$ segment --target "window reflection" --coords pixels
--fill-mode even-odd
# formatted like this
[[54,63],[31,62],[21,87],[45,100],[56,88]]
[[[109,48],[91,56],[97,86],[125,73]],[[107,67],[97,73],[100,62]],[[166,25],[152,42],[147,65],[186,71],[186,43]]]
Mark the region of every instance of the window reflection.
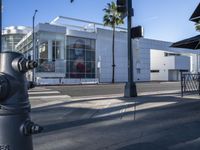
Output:
[[47,59],[39,59],[38,62],[38,66],[36,71],[39,72],[55,72],[55,62],[52,61]]
[[48,41],[44,41],[46,42],[41,43],[39,47],[39,58],[42,59],[48,59]]
[[94,73],[95,71],[95,63],[93,62],[87,62],[86,65],[86,73]]
[[95,61],[95,52],[93,51],[86,51],[86,61]]
[[59,41],[52,41],[52,58],[55,62],[55,60],[60,58],[61,42]]

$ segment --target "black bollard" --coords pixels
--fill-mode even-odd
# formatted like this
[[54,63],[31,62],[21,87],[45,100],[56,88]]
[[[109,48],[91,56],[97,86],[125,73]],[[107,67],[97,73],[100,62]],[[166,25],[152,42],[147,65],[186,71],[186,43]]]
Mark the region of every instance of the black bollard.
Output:
[[30,112],[31,108],[28,96],[27,79],[26,81],[25,73],[29,70],[37,67],[37,63],[26,59],[22,54],[15,52],[4,52],[0,54],[0,150],[33,150],[32,138],[32,134],[36,134],[41,132],[43,128],[38,125],[33,123],[30,118]]

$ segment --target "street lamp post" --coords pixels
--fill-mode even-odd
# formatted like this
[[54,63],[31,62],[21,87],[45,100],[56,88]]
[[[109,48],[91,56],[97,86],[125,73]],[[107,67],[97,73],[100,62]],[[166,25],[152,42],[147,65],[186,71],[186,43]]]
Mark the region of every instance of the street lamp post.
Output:
[[128,44],[128,81],[125,86],[124,97],[136,97],[137,95],[136,85],[134,81],[133,66],[133,60],[132,43],[131,33],[132,21],[133,11],[132,4],[132,0],[127,0],[127,15],[128,19],[127,17],[128,33],[128,38],[127,36]]
[[[36,14],[38,11],[39,10],[35,10],[33,17],[32,24],[33,22],[32,29],[33,27],[32,39],[33,45],[32,43],[33,47],[33,61],[37,60],[36,59],[36,55],[35,46],[35,18]],[[33,73],[32,78],[33,84],[35,81],[35,69],[33,69]]]
[[1,12],[0,17],[0,54],[2,51],[2,0],[0,0],[0,14]]

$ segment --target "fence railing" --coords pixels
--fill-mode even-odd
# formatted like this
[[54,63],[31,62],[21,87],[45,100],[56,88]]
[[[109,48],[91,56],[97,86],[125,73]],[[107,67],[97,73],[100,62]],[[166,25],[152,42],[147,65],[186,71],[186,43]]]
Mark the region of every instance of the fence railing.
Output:
[[181,95],[183,98],[184,94],[199,94],[200,96],[200,73],[196,74],[188,73],[181,73]]

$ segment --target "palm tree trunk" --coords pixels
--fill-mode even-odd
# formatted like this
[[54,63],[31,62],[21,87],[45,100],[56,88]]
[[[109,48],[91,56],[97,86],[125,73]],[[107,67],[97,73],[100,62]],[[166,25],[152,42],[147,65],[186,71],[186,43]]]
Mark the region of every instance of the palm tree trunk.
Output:
[[114,52],[115,46],[115,26],[113,27],[113,31],[112,44],[112,83],[115,83],[115,50]]

